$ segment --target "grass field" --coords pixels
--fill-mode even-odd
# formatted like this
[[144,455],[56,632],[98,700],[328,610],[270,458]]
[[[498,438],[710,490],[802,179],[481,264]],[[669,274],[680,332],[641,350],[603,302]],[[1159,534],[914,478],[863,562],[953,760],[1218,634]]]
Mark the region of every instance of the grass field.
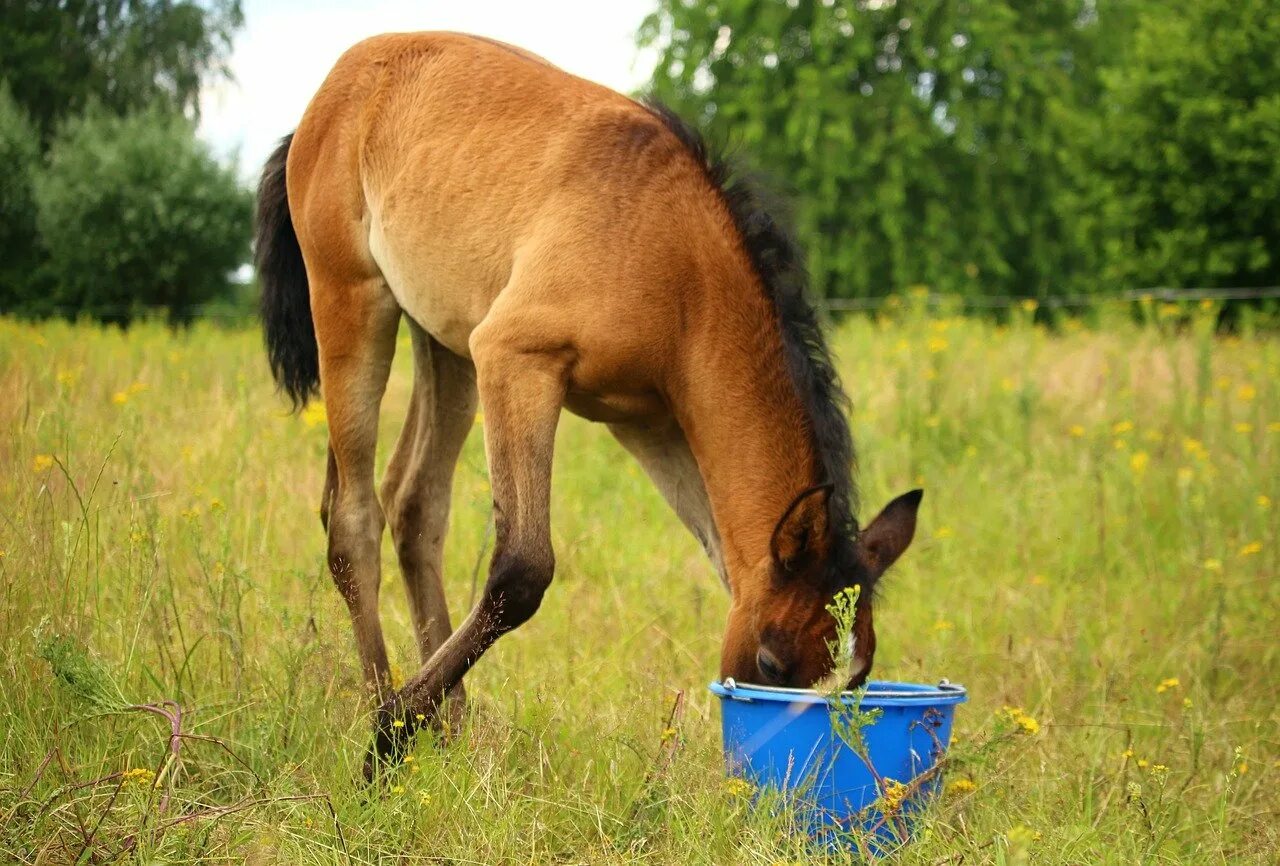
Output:
[[[201,857],[256,863],[808,863],[804,842],[722,776],[717,709],[704,686],[714,675],[727,598],[698,551],[643,476],[603,430],[566,416],[559,435],[553,514],[558,576],[538,617],[489,653],[471,674],[469,720],[447,746],[420,741],[413,761],[379,794],[356,785],[369,725],[346,612],[322,565],[324,541],[317,515],[326,440],[321,408],[290,417],[271,389],[257,331],[200,325],[181,335],[150,325],[118,330],[0,321],[0,862],[189,862]],[[1211,310],[1151,306],[1149,322],[1035,327],[1022,309],[1006,325],[926,314],[904,302],[888,316],[847,320],[832,337],[854,409],[866,509],[918,484],[927,490],[917,542],[886,580],[877,610],[879,678],[966,683],[972,698],[959,712],[948,786],[902,863],[1274,863],[1280,855],[1280,616],[1280,341],[1268,334],[1214,335]],[[470,604],[489,512],[479,424],[458,472],[446,583],[455,624]],[[382,612],[400,675],[417,661],[390,543],[385,542]],[[407,352],[401,352],[384,409],[382,462],[399,426],[410,384]],[[182,714],[179,759],[170,760],[170,721],[133,703]],[[667,728],[676,690],[685,690],[685,711]]]

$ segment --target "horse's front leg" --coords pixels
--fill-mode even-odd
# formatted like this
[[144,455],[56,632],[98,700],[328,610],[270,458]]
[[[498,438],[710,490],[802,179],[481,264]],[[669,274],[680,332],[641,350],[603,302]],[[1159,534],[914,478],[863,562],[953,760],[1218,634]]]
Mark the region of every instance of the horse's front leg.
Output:
[[555,431],[566,391],[570,357],[563,349],[546,350],[533,343],[546,329],[491,316],[476,329],[470,341],[482,411],[495,521],[495,547],[483,595],[462,626],[439,647],[422,669],[379,709],[374,744],[366,761],[365,776],[372,779],[379,762],[399,760],[415,730],[432,719],[445,696],[498,637],[526,622],[538,608],[554,573],[554,556],[550,540],[549,499]]

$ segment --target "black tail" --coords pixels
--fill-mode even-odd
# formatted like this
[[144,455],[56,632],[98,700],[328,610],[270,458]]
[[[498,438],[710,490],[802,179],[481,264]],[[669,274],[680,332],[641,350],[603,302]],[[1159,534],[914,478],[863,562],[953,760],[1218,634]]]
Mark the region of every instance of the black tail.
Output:
[[296,411],[318,392],[319,378],[318,351],[311,314],[308,284],[303,258],[291,219],[286,186],[286,164],[293,133],[285,137],[264,166],[258,192],[255,232],[255,264],[262,288],[261,312],[269,363],[276,382],[289,396]]

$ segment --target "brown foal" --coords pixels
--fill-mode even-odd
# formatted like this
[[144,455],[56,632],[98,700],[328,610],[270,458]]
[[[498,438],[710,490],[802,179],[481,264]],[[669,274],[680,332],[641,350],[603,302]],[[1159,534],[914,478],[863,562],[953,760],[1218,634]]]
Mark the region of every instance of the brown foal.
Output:
[[[435,718],[446,695],[461,699],[463,675],[498,638],[531,618],[553,578],[548,502],[554,438],[561,408],[609,426],[705,548],[733,597],[720,660],[722,676],[777,685],[809,686],[830,673],[834,622],[825,609],[836,592],[855,583],[862,588],[856,615],[854,687],[867,679],[875,649],[871,589],[913,538],[919,490],[898,498],[861,531],[854,517],[853,455],[843,397],[813,311],[804,297],[804,268],[797,250],[747,186],[731,178],[693,130],[659,105],[646,105],[568,74],[516,47],[458,34],[422,33],[377,36],[346,51],[265,168],[260,188],[256,252],[269,357],[276,379],[298,405],[320,389],[329,417],[330,452],[321,516],[328,535],[328,567],[349,608],[365,676],[382,700],[370,763],[397,756],[420,721]],[[476,414],[481,407],[497,536],[483,597],[456,632],[451,627],[440,580],[454,465]],[[389,521],[405,582],[423,666],[398,692],[392,690],[378,612],[380,537]],[[411,328],[416,376],[408,416],[378,496],[373,483],[377,420],[402,314]]]

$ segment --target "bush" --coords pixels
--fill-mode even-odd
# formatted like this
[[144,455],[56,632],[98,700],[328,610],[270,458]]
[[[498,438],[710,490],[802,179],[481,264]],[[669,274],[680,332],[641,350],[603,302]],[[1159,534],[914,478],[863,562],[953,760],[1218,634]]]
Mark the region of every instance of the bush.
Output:
[[32,186],[40,156],[38,135],[28,116],[15,101],[6,82],[0,81],[0,312],[21,307],[20,300],[32,284],[39,259],[36,237],[35,207]]
[[229,292],[229,273],[247,258],[252,206],[250,192],[240,185],[232,170],[221,165],[195,136],[193,125],[183,117],[156,109],[119,118],[92,112],[63,126],[51,147],[46,168],[38,176],[35,188],[39,231],[48,255],[47,269],[54,285],[47,302],[53,312],[84,313],[104,321],[125,323],[146,308],[163,307],[173,322],[187,322],[198,313],[198,307]]

